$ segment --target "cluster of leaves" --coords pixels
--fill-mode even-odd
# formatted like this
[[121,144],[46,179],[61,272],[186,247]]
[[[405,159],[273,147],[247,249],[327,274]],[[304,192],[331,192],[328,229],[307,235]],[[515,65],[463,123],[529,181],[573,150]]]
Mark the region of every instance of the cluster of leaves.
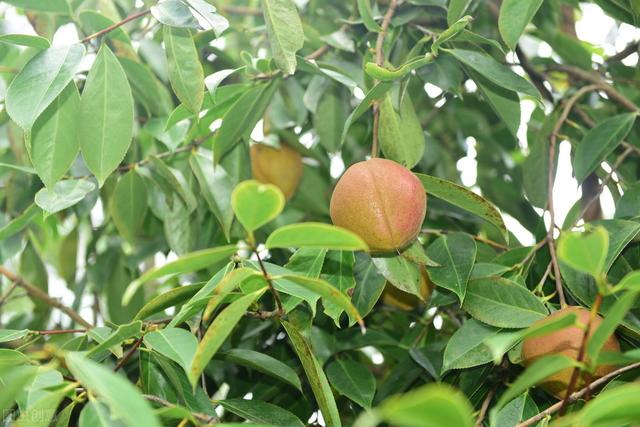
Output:
[[[0,4],[0,153],[0,327],[0,421],[24,426],[206,424],[300,426],[306,424],[373,426],[382,423],[401,426],[514,426],[545,410],[557,416],[555,399],[536,387],[547,375],[572,367],[588,373],[603,364],[624,366],[626,371],[584,406],[581,392],[567,400],[573,413],[557,419],[559,425],[623,425],[640,419],[639,388],[632,370],[639,360],[640,204],[640,132],[635,124],[640,102],[640,70],[625,63],[634,46],[613,57],[575,36],[573,17],[581,11],[578,0],[382,0],[289,0],[6,0]],[[361,237],[330,224],[328,207],[336,170],[367,158],[373,137],[385,157],[411,168],[430,197],[424,232],[410,247],[391,255],[369,254]],[[604,314],[603,326],[584,345],[583,361],[553,354],[522,370],[520,356],[521,340],[577,324],[571,315],[541,327],[534,325],[566,300]],[[294,197],[286,201],[278,186],[252,181],[249,143],[288,144],[305,158],[303,176]],[[570,142],[573,171],[584,193],[561,225],[558,247],[551,194],[559,141]],[[640,14],[636,0],[593,0],[619,24],[638,25]],[[457,161],[474,153],[478,168],[473,190],[462,185]],[[505,225],[503,213],[515,218],[539,243],[523,246]],[[598,219],[599,194],[606,188],[616,203],[614,219]],[[622,354],[600,353],[605,340],[614,330],[622,342]],[[521,124],[522,104],[533,108],[529,122]],[[537,55],[541,44],[551,47],[553,55]],[[587,224],[585,234],[571,231],[582,220]]]

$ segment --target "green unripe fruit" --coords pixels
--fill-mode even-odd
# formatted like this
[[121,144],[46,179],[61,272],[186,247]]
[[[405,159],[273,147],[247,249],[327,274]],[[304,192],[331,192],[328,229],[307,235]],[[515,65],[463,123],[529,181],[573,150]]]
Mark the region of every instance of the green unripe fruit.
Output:
[[419,233],[426,214],[426,195],[419,179],[404,167],[390,160],[376,158],[357,163],[349,167],[337,183],[330,202],[330,213],[333,223],[357,234],[367,243],[372,252],[392,252],[404,247],[413,241]]

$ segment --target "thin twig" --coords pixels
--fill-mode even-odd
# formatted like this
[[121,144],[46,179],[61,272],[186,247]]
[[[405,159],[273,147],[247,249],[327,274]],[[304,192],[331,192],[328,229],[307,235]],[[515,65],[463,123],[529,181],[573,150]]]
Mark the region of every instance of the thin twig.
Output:
[[56,335],[74,333],[85,333],[88,331],[85,329],[64,329],[62,330],[47,330],[35,331],[31,331],[31,333],[39,335]]
[[[583,361],[585,357],[587,343],[591,329],[591,327],[600,308],[603,297],[599,292],[595,298],[593,305],[591,309],[590,316],[583,333],[577,359],[576,359],[579,363]],[[567,389],[559,411],[560,416],[564,415],[568,402],[569,397],[571,396],[577,383],[581,370],[579,366],[573,367],[573,369]],[[585,387],[589,390],[589,384]]]
[[[627,372],[640,368],[640,362],[636,362],[636,363],[625,366],[610,373],[594,381],[587,388],[586,386],[580,390],[571,394],[567,400],[569,404],[573,403],[577,401],[591,390],[595,389],[607,383],[614,378]],[[561,400],[555,404],[517,425],[516,427],[527,427],[535,424],[542,419],[559,411],[563,402]]]
[[489,405],[495,394],[497,390],[497,386],[494,386],[487,394],[483,402],[477,419],[475,425],[477,427],[482,427],[485,418],[488,411]]
[[27,282],[21,277],[3,267],[5,266],[0,265],[0,274],[6,277],[11,281],[26,290],[29,295],[46,303],[46,304],[59,310],[73,320],[88,329],[93,327],[93,325],[84,319],[74,310],[64,305],[59,301],[51,297],[45,292],[33,285]]
[[520,47],[521,46],[517,45],[515,51],[521,66],[525,71],[530,76],[531,80],[544,97],[548,100],[553,103],[554,99],[552,94],[549,90],[544,84],[547,79],[545,75],[535,69]]
[[[509,249],[509,247],[505,245],[483,237],[475,235],[468,235],[473,239],[480,242],[487,244],[496,248],[504,251]],[[450,230],[440,229],[433,229],[425,228],[421,230],[421,234],[432,234],[440,236],[441,235],[448,234]]]
[[556,252],[554,233],[555,223],[555,214],[553,198],[553,192],[555,176],[555,154],[558,135],[571,110],[577,101],[588,92],[598,89],[598,85],[588,85],[578,90],[565,104],[562,112],[552,131],[550,138],[547,186],[547,208],[549,212],[550,220],[550,224],[547,233],[547,239],[553,267],[557,293],[561,307],[566,307],[566,301],[562,285],[562,280]]
[[[158,396],[148,394],[144,394],[143,397],[148,400],[162,405],[169,408],[173,408],[178,406]],[[191,412],[191,414],[195,418],[207,424],[215,423],[219,419],[215,416],[199,412]]]
[[112,31],[116,29],[129,22],[144,16],[150,13],[150,8],[133,14],[120,21],[109,26],[99,31],[84,38],[79,42],[85,43],[93,39],[103,35]]
[[[375,63],[380,66],[384,66],[384,57],[383,46],[385,37],[388,31],[389,26],[396,9],[398,1],[396,0],[390,0],[388,8],[384,16],[381,26],[381,30],[378,34],[375,47]],[[375,158],[378,156],[379,146],[379,131],[378,133],[380,111],[379,110],[379,103],[377,100],[373,106],[373,132],[371,152],[371,157]]]
[[136,341],[126,354],[121,358],[117,364],[114,369],[114,372],[117,372],[119,370],[128,362],[135,352],[140,346],[143,340],[142,336],[141,338],[137,339]]
[[258,261],[262,273],[275,300],[278,314],[276,317],[280,317],[280,316],[284,315],[284,311],[278,291],[275,288],[273,284],[270,276],[267,271],[259,254],[258,248],[254,248],[254,252]]
[[564,72],[586,82],[597,85],[599,89],[603,91],[612,99],[630,111],[635,112],[640,111],[639,107],[609,84],[599,75],[573,66],[557,64],[550,64],[547,68],[551,70]]
[[[305,59],[310,60],[314,60],[319,58],[329,51],[330,50],[332,46],[325,44],[311,53],[305,56]],[[347,30],[350,26],[347,24],[343,24],[338,31],[338,32],[342,32]]]

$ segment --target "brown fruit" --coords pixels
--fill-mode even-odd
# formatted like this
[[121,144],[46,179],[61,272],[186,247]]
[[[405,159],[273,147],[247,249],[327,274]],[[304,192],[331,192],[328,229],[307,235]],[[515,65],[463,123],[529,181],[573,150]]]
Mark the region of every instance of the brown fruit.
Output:
[[303,169],[302,157],[298,152],[285,144],[281,144],[280,148],[271,147],[264,144],[253,144],[250,148],[251,165],[254,178],[261,182],[275,185],[282,191],[288,201],[294,194],[302,177]]
[[376,158],[357,163],[348,168],[336,185],[330,203],[330,215],[334,224],[345,228],[359,235],[368,245],[371,251],[378,252],[394,251],[405,246],[414,240],[420,231],[426,212],[426,195],[419,179],[404,167],[390,160]]
[[[522,348],[522,358],[525,365],[529,365],[542,356],[554,354],[562,354],[577,360],[584,330],[576,326],[571,326],[549,334],[524,340]],[[563,398],[571,378],[573,368],[568,368],[552,375],[545,379],[541,387],[559,398]],[[554,313],[535,324],[542,324],[553,320],[568,313],[576,313],[578,323],[586,326],[590,317],[590,311],[581,307],[569,306]],[[602,348],[602,352],[620,352],[619,342],[612,334],[607,340]],[[609,365],[598,366],[592,379],[601,377],[613,371],[616,367]],[[590,328],[589,337],[593,335],[603,320],[601,316],[596,316]],[[584,387],[585,380],[584,376],[578,379],[575,389]]]
[[433,290],[433,284],[430,279],[424,266],[420,266],[420,292],[423,299],[422,301],[415,295],[403,291],[387,282],[382,295],[384,304],[392,306],[400,309],[406,311],[412,310],[428,301]]

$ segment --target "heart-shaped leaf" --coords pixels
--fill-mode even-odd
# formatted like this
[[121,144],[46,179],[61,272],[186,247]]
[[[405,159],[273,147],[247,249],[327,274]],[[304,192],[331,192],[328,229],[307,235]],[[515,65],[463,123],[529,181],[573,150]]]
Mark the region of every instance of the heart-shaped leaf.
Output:
[[596,276],[603,272],[609,244],[609,235],[604,227],[599,226],[583,233],[563,233],[558,242],[558,255],[563,262],[576,270]]
[[254,180],[247,180],[237,185],[232,194],[231,199],[232,208],[243,227],[250,233],[269,222],[278,216],[284,207],[285,201],[284,195],[279,188],[271,184],[264,184]]

